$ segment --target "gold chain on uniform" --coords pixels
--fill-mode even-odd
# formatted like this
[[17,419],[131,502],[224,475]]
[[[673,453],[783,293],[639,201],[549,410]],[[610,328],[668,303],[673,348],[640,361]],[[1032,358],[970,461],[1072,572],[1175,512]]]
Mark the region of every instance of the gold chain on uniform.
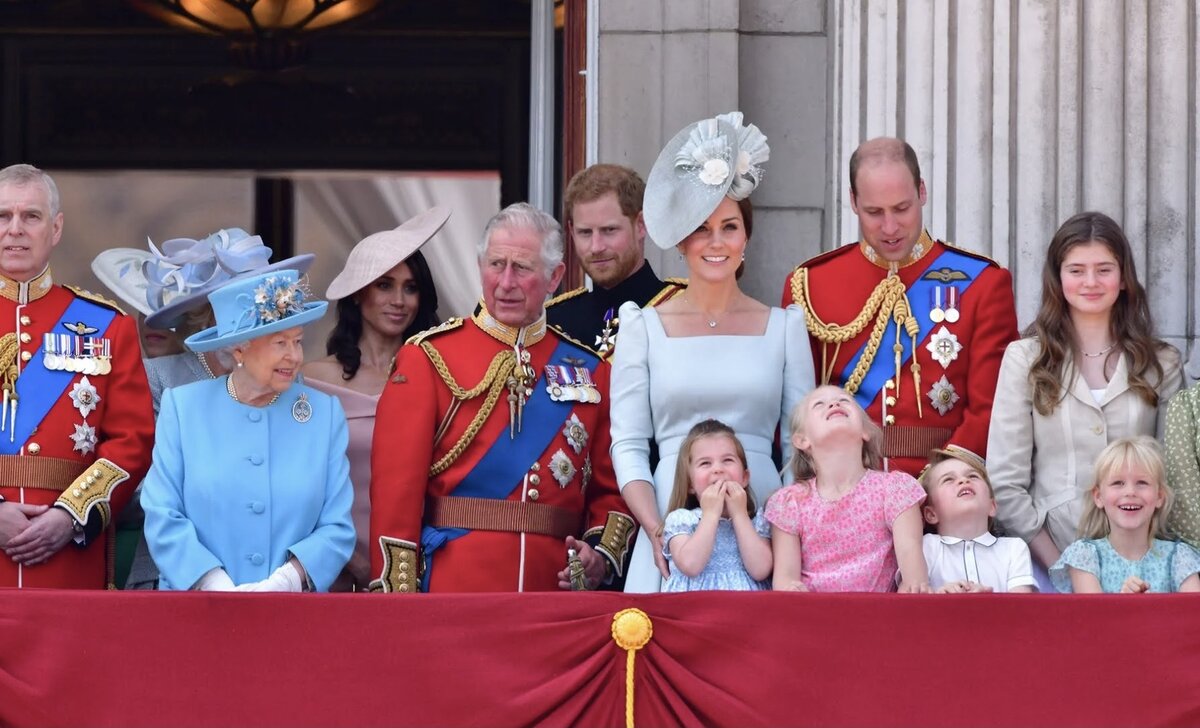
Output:
[[19,347],[16,334],[10,332],[0,338],[0,379],[3,389],[10,391],[10,398],[15,395],[15,388],[18,375],[17,359]]
[[[864,306],[852,321],[845,325],[830,324],[823,321],[816,312],[811,300],[806,268],[799,268],[792,281],[792,298],[800,303],[805,311],[807,327],[810,333],[822,343],[822,384],[828,384],[842,344],[858,336],[874,316],[874,323],[865,348],[843,388],[849,393],[856,393],[875,358],[890,319],[909,334],[913,341],[913,354],[912,371],[918,407],[920,412],[920,367],[916,360],[916,335],[919,331],[919,321],[912,315],[905,286],[897,274],[889,274],[873,289]],[[898,385],[900,372],[900,344],[896,342],[896,379]],[[832,343],[836,345],[832,359],[827,356],[827,346]]]
[[504,350],[496,354],[480,382],[469,390],[463,389],[454,378],[440,353],[428,341],[422,341],[419,345],[429,358],[435,369],[456,400],[463,401],[472,399],[487,391],[487,396],[465,431],[452,448],[431,466],[428,476],[433,477],[444,471],[461,455],[476,436],[493,409],[500,396],[506,381],[516,365],[516,354],[511,350]]

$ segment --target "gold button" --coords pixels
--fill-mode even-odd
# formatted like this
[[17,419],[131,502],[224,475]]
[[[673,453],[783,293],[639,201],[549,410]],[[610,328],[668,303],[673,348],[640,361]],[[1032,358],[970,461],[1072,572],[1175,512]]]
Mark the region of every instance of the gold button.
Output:
[[538,486],[540,483],[540,476],[536,474],[532,474],[529,478],[530,483],[534,486]]
[[540,494],[537,489],[530,489],[528,492],[528,496],[530,500],[534,501],[538,500]]
[[897,401],[895,397],[891,396],[887,396],[885,400],[888,406],[895,406]]
[[401,562],[399,565],[399,570],[402,572],[406,572],[408,571],[410,567],[408,563],[406,562]]
[[895,415],[887,415],[884,419],[885,425],[893,425],[895,422]]
[[103,474],[101,470],[97,468],[93,470],[92,475],[97,478],[100,478]]
[[95,483],[97,478],[93,475],[89,475],[86,479],[86,481],[85,481],[87,485],[91,485]]
[[32,352],[25,350],[27,351],[22,351],[21,356],[22,361],[27,362],[31,360],[32,356]]
[[403,592],[408,592],[409,588],[408,584],[402,584],[398,586],[398,591]]
[[531,467],[531,471],[536,472],[540,470],[540,463],[535,462]]
[[888,379],[885,383],[885,385],[884,385],[886,389],[890,390],[895,388],[895,384],[893,380],[892,379]]
[[31,318],[27,315],[22,315],[20,318],[20,322],[23,326],[27,326],[31,324]]
[[29,455],[35,455],[39,454],[41,449],[40,444],[34,442],[30,442],[26,449]]
[[22,332],[20,335],[20,341],[23,343],[30,343],[32,339],[31,335],[27,332]]
[[78,489],[74,489],[73,492],[73,496],[78,498],[82,496],[82,492]]
[[80,486],[81,490],[82,490],[86,491],[89,487],[91,483],[86,481]]

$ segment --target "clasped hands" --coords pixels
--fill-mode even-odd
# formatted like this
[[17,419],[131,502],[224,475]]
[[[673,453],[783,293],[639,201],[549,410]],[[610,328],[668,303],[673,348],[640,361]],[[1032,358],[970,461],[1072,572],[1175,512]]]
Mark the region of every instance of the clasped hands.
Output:
[[73,517],[64,510],[46,505],[34,505],[5,501],[0,503],[0,546],[15,563],[25,566],[32,566],[45,562],[71,541]]

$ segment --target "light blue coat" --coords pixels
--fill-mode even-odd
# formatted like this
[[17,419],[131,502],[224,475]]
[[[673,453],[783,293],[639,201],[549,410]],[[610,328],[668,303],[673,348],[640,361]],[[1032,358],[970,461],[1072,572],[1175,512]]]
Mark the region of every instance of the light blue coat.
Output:
[[[297,382],[265,409],[236,402],[226,392],[226,376],[166,390],[162,397],[151,469],[143,482],[142,503],[146,514],[145,532],[150,551],[161,573],[160,589],[189,590],[210,568],[223,567],[236,585],[263,580],[294,554],[318,591],[326,591],[350,557],[356,539],[350,513],[353,495],[346,452],[348,436],[345,414],[337,399]],[[311,419],[300,423],[293,415],[293,406],[303,393],[313,409]]]

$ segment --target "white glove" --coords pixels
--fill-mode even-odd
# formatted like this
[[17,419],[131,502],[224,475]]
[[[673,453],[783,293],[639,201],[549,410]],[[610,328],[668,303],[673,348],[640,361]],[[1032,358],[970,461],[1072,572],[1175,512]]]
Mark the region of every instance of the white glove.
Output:
[[278,568],[265,580],[240,585],[234,588],[237,591],[286,592],[303,592],[303,584],[298,571],[290,561]]
[[229,575],[223,568],[215,567],[204,574],[196,583],[192,588],[193,590],[206,591],[234,591],[236,588]]

